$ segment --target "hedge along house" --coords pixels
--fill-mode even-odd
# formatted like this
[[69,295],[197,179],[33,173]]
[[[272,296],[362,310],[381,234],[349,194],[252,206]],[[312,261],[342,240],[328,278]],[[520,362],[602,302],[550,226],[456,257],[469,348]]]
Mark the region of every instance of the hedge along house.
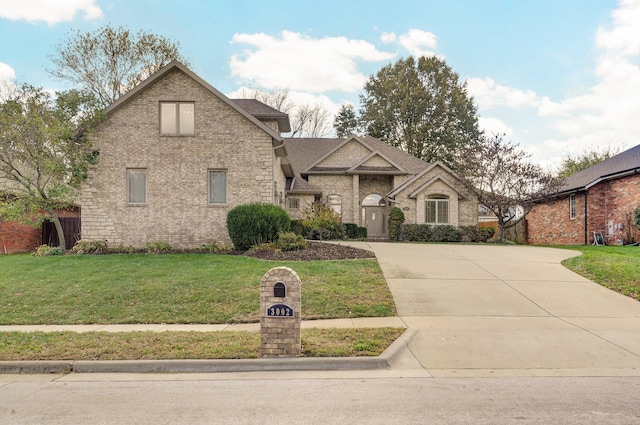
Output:
[[252,100],[234,102],[178,62],[172,62],[141,83],[105,110],[107,118],[98,128],[95,138],[95,148],[100,152],[98,164],[91,170],[83,186],[80,198],[83,240],[107,240],[110,246],[143,246],[148,243],[162,241],[170,244],[175,248],[191,248],[215,241],[229,241],[226,225],[226,214],[237,205],[253,202],[284,204],[284,193],[288,167],[280,164],[287,153],[280,132],[290,131],[287,115]]
[[619,244],[634,237],[637,242],[640,238],[638,231],[629,220],[632,210],[640,205],[640,144],[565,179],[550,202],[536,205],[527,216],[528,244],[594,244],[594,232],[600,232],[606,244]]
[[367,228],[369,238],[387,238],[388,213],[393,206],[399,207],[405,215],[405,223],[461,226],[477,224],[477,199],[466,191],[455,174],[441,162],[430,164],[372,137],[351,136],[346,138],[293,138],[284,140],[288,155],[287,160],[292,166],[294,177],[287,179],[287,209],[293,218],[300,218],[305,210],[315,201],[323,202],[340,214],[343,222],[354,223]]
[[95,147],[100,153],[98,164],[90,172],[80,195],[82,240],[107,240],[109,245],[141,247],[150,242],[166,242],[177,248],[194,248],[206,243],[230,241],[226,227],[226,214],[236,206],[253,202],[270,203],[283,206],[293,218],[300,218],[304,210],[315,201],[324,202],[340,214],[343,222],[367,227],[370,236],[384,238],[387,234],[387,215],[392,206],[398,206],[404,211],[407,223],[447,224],[457,226],[477,224],[477,200],[463,190],[455,174],[441,163],[429,164],[371,137],[304,139],[285,139],[280,135],[291,130],[287,115],[253,99],[231,100],[179,63],[172,62],[129,92],[105,110],[107,118],[99,127],[95,136]]

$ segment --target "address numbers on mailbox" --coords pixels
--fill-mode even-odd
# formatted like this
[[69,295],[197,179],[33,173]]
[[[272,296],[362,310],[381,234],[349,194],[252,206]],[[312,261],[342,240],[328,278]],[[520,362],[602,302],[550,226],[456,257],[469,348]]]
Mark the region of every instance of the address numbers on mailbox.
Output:
[[267,308],[267,317],[294,317],[294,310],[290,306],[283,304],[276,304]]

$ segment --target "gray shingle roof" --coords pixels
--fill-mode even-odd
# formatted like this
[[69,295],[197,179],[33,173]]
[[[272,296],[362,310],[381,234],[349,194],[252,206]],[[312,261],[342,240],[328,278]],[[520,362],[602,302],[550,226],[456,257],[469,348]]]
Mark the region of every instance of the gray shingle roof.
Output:
[[255,99],[232,99],[230,100],[255,117],[260,120],[273,120],[277,121],[281,132],[286,133],[291,131],[288,114],[284,113],[261,102]]
[[557,193],[569,192],[587,189],[599,181],[618,177],[623,174],[634,171],[640,173],[640,144],[634,147],[573,175],[565,179]]

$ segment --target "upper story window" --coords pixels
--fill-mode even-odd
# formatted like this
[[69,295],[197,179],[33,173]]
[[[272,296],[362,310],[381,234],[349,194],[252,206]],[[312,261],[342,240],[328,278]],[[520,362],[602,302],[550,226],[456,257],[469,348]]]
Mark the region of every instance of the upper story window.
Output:
[[192,102],[160,102],[160,133],[164,135],[194,135],[194,120],[195,104]]
[[142,205],[146,204],[146,185],[147,169],[127,169],[127,182],[128,204],[133,205]]
[[288,198],[288,208],[291,209],[299,209],[299,198]]
[[573,219],[576,217],[576,196],[575,194],[571,194],[569,199],[570,213],[570,218]]
[[449,197],[444,195],[428,195],[426,202],[426,209],[425,222],[428,224],[449,224]]

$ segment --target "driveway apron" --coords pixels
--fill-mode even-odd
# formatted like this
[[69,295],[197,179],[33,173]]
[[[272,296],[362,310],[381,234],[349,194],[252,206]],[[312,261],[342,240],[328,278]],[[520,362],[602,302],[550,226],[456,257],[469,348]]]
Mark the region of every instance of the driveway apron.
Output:
[[435,376],[640,376],[640,302],[611,291],[572,272],[562,266],[560,261],[580,254],[575,251],[540,247],[442,244],[368,243],[375,253],[395,300],[399,315],[409,328],[416,331],[408,346],[420,366]]

